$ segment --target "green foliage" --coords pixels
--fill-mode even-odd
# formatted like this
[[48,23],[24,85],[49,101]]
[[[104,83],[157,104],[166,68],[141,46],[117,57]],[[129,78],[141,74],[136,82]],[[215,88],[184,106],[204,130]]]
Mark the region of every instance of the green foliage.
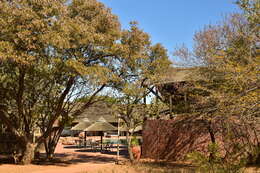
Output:
[[119,38],[120,32],[119,23],[116,17],[102,4],[94,0],[89,2],[83,1],[72,1],[70,4],[63,1],[31,1],[24,0],[20,1],[0,1],[0,20],[0,41],[1,45],[0,56],[0,69],[1,75],[0,88],[1,104],[7,106],[9,117],[15,119],[18,124],[14,126],[22,135],[24,127],[29,128],[28,135],[32,132],[36,125],[44,122],[42,129],[44,132],[48,123],[58,118],[66,120],[67,118],[60,117],[62,111],[65,115],[70,109],[71,101],[79,97],[91,95],[96,88],[101,84],[114,80],[109,74],[112,70],[108,66],[111,52],[110,48]]
[[[188,51],[185,47],[175,52],[186,61],[189,66],[197,66],[198,72],[204,82],[192,82],[193,85],[200,89],[207,91],[210,95],[204,96],[196,95],[197,101],[195,106],[191,108],[194,113],[202,117],[211,121],[222,119],[225,122],[219,123],[219,131],[222,131],[222,138],[224,145],[229,147],[229,149],[223,148],[227,153],[222,162],[216,164],[220,166],[228,164],[230,168],[243,165],[253,158],[259,158],[259,153],[255,151],[259,146],[259,135],[257,131],[259,127],[259,111],[260,113],[259,100],[259,68],[260,64],[259,43],[259,17],[260,5],[258,0],[238,0],[237,3],[243,11],[241,14],[231,14],[224,19],[223,22],[217,25],[208,25],[202,30],[196,33],[194,37],[195,44],[192,52]],[[196,155],[207,163],[207,157],[202,155]],[[194,109],[203,105],[202,109]]]
[[[11,2],[7,0],[2,0],[0,4],[0,107],[1,121],[16,135],[32,142],[32,134],[36,127],[41,129],[42,135],[36,142],[40,142],[48,137],[58,139],[57,135],[50,135],[53,131],[54,124],[62,127],[74,117],[69,116],[72,109],[79,100],[87,103],[82,107],[86,109],[90,102],[96,99],[103,99],[112,103],[118,102],[110,97],[96,96],[105,87],[112,87],[127,98],[140,98],[144,91],[142,83],[143,80],[151,81],[158,77],[159,72],[170,64],[165,49],[160,45],[151,45],[149,35],[138,28],[137,24],[132,22],[129,30],[121,30],[117,16],[112,14],[111,10],[96,0],[74,0],[69,2],[61,0],[45,0],[41,1],[15,0]],[[136,101],[133,105],[140,102]]]
[[241,161],[235,163],[233,162],[225,162],[221,156],[220,151],[220,150],[217,144],[210,144],[208,147],[208,152],[211,153],[212,153],[212,157],[209,158],[209,157],[202,153],[198,152],[194,152],[190,153],[187,155],[187,159],[191,161],[197,165],[199,167],[197,168],[199,172],[219,173],[238,173],[243,171],[243,167],[245,166],[246,162],[242,160],[239,160]]
[[140,145],[139,142],[138,138],[135,136],[134,135],[131,139],[131,146],[139,146]]
[[[106,102],[108,105],[112,105],[117,103],[118,100],[114,97],[108,96],[106,95],[102,96],[104,95],[99,95],[95,97],[95,100],[102,101]],[[83,97],[76,100],[77,102],[81,102],[82,103],[87,102],[90,98],[88,95],[87,97]]]
[[[120,54],[122,58],[118,61],[115,62],[118,68],[116,72],[119,76],[118,81],[115,81],[113,85],[113,90],[115,90],[115,98],[117,98],[117,103],[113,106],[115,114],[121,118],[128,129],[133,129],[140,125],[142,125],[144,117],[146,116],[146,111],[147,109],[145,104],[143,104],[143,99],[151,92],[146,88],[154,82],[159,79],[161,75],[165,73],[168,69],[171,63],[168,58],[167,53],[165,48],[159,44],[151,45],[150,39],[148,34],[143,31],[139,29],[136,22],[130,23],[130,30],[124,30],[122,33],[122,37],[120,41],[121,45],[119,46],[122,48],[120,52],[117,46],[117,50]],[[128,137],[127,141],[130,146],[131,144],[130,139],[134,132],[132,131]],[[129,150],[130,160],[133,160],[131,150]]]

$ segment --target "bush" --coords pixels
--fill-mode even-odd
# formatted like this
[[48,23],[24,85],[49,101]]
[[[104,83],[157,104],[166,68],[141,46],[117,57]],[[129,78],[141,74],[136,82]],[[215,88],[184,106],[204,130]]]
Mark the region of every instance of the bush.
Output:
[[131,146],[139,146],[140,145],[139,141],[135,135],[131,140]]
[[210,154],[211,152],[211,157],[200,152],[194,152],[190,153],[187,155],[187,159],[191,161],[197,165],[198,167],[198,171],[200,172],[219,173],[238,173],[242,172],[242,168],[245,167],[246,163],[246,160],[242,158],[234,162],[232,162],[228,161],[221,157],[220,153],[219,152],[219,148],[217,144],[211,144],[208,146],[208,150]]

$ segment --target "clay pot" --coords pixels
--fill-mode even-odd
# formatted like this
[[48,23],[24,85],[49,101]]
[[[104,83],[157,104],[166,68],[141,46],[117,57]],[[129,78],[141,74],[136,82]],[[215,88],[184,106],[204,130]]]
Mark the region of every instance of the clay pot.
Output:
[[130,147],[132,148],[132,152],[135,159],[139,161],[141,156],[141,146],[138,145]]

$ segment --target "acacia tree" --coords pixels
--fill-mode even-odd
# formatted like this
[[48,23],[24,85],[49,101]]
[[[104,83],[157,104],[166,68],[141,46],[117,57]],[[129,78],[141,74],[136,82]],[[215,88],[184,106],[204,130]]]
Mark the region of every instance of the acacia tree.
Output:
[[[241,0],[237,2],[244,11],[242,14],[233,14],[226,18],[222,24],[218,25],[212,25],[205,27],[205,29],[195,34],[194,39],[195,43],[193,52],[189,52],[186,48],[179,49],[176,53],[192,66],[200,67],[198,71],[205,81],[204,83],[193,83],[197,86],[210,93],[210,96],[200,98],[201,103],[208,105],[206,108],[196,112],[204,118],[210,121],[214,121],[222,119],[222,125],[221,130],[224,136],[226,146],[232,146],[234,150],[231,152],[227,150],[226,154],[223,158],[222,162],[216,161],[221,166],[228,164],[236,164],[243,158],[247,159],[247,162],[255,162],[259,156],[259,135],[257,131],[259,112],[259,61],[259,15],[259,1],[253,1]],[[240,125],[233,125],[238,123]],[[217,143],[218,141],[213,140]]]
[[116,92],[117,103],[115,106],[115,110],[123,120],[128,130],[127,134],[128,150],[130,157],[130,161],[134,161],[134,160],[131,148],[131,138],[134,131],[130,133],[129,132],[130,129],[135,129],[138,125],[142,124],[144,116],[146,115],[145,107],[143,100],[150,92],[147,88],[148,86],[151,87],[152,83],[157,81],[160,77],[169,68],[170,64],[166,51],[160,44],[152,45],[147,34],[138,28],[136,23],[132,22],[130,30],[123,31],[121,40],[120,41],[122,47],[119,58],[117,62],[117,72],[120,79],[115,83],[114,88]]
[[[64,106],[61,115],[57,118],[55,123],[48,137],[44,139],[44,143],[46,154],[46,158],[50,160],[53,158],[55,149],[60,137],[62,132],[66,125],[67,125],[82,111],[86,109],[98,100],[101,100],[97,96],[105,87],[105,85],[98,86],[98,88],[89,88],[89,86],[94,86],[80,81],[77,85],[76,82],[73,88],[72,87],[72,92],[69,94],[64,102]],[[39,127],[42,133],[46,132],[50,120],[52,117],[54,111],[55,113],[55,108],[53,102],[55,101],[54,97],[57,93],[53,92],[53,87],[51,93],[46,94],[46,99],[44,99],[44,103],[41,103],[41,109],[39,112],[39,118],[37,122],[37,127]],[[79,101],[75,96],[82,98],[89,97],[83,101]]]
[[[117,46],[116,41],[119,37],[120,32],[119,23],[116,16],[112,15],[109,9],[105,8],[104,5],[94,0],[87,1],[79,0],[68,3],[64,1],[35,1],[31,0],[13,1],[4,0],[0,2],[0,65],[1,73],[0,92],[1,99],[0,118],[9,131],[15,135],[19,141],[21,152],[21,162],[25,164],[31,162],[34,156],[35,146],[43,142],[52,134],[54,123],[58,120],[66,120],[69,109],[68,103],[71,103],[70,98],[85,96],[92,93],[95,96],[96,91],[85,93],[81,89],[83,85],[101,86],[97,91],[103,88],[102,86],[107,83],[115,77],[109,73],[113,71],[111,62]],[[41,123],[45,124],[41,136],[33,142],[33,132],[36,126]]]

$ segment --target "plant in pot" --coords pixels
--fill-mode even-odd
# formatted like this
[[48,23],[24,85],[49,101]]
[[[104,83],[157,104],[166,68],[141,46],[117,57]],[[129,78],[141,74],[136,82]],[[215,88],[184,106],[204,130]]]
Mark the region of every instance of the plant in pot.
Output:
[[139,141],[135,135],[131,140],[131,148],[133,155],[135,159],[135,160],[139,161],[141,156],[141,147]]

